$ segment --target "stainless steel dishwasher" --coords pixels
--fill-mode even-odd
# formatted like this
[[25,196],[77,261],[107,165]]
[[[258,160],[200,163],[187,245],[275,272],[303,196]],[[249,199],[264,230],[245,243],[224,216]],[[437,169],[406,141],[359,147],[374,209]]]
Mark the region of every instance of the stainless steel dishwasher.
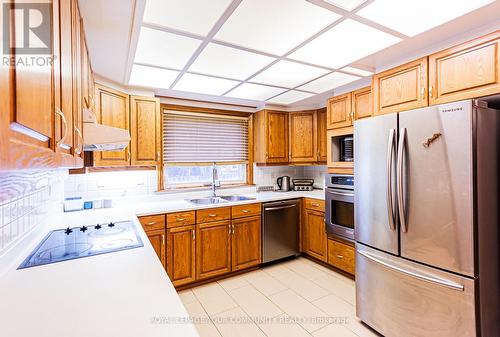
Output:
[[263,263],[266,263],[287,257],[299,255],[299,240],[300,200],[298,199],[280,201],[263,203],[263,227],[262,234],[263,256]]

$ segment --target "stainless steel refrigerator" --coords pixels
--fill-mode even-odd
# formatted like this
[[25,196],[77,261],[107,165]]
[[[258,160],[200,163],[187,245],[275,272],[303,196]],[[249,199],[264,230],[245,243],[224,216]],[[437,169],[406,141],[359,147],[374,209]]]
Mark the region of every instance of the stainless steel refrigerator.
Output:
[[356,312],[360,319],[383,335],[400,337],[435,336],[444,337],[499,336],[499,215],[499,136],[500,111],[488,109],[485,102],[468,100],[375,117],[354,122],[355,180],[356,298]]

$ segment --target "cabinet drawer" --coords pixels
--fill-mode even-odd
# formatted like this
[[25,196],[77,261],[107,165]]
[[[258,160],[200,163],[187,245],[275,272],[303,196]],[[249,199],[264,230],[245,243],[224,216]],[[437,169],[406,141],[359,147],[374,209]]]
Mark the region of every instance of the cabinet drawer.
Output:
[[260,203],[256,203],[254,204],[250,204],[234,206],[232,208],[232,217],[233,219],[251,216],[260,215],[261,213],[261,205]]
[[231,207],[223,207],[221,208],[217,208],[205,209],[196,211],[196,222],[199,223],[203,223],[215,221],[226,220],[231,218]]
[[145,231],[150,231],[154,230],[165,229],[165,215],[162,214],[160,215],[143,216],[139,217],[139,220],[142,226]]
[[182,212],[167,214],[167,228],[170,228],[182,226],[195,224],[195,211],[188,211],[186,212]]
[[354,247],[344,244],[334,240],[328,239],[328,263],[344,271],[354,275],[355,269],[355,251]]
[[306,198],[305,201],[305,208],[307,209],[319,211],[324,212],[325,210],[325,202],[324,200],[312,199]]

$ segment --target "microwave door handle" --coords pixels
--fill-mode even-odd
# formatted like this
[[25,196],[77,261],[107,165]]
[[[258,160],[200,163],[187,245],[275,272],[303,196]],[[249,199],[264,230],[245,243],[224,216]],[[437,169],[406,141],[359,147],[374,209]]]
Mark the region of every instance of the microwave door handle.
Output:
[[401,229],[403,233],[407,233],[408,229],[406,218],[406,210],[404,190],[404,185],[404,162],[406,151],[406,128],[401,128],[399,140],[398,144],[397,167],[397,188],[398,204],[399,216],[401,224]]
[[396,230],[395,222],[395,218],[393,200],[393,193],[392,176],[394,156],[395,136],[395,129],[391,127],[389,134],[387,150],[386,165],[386,169],[387,189],[386,193],[387,197],[387,206],[389,229],[392,230]]

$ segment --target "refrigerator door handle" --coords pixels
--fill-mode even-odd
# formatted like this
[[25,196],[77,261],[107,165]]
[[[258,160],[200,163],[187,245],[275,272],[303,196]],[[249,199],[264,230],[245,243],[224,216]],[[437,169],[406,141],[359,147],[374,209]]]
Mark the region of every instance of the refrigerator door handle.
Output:
[[392,127],[389,132],[388,146],[387,148],[386,167],[387,189],[387,207],[389,223],[389,230],[396,230],[395,221],[395,215],[393,201],[392,175],[392,171],[393,164],[392,166],[394,156],[395,136],[396,130]]
[[400,219],[402,232],[406,233],[408,230],[406,219],[406,210],[404,190],[404,179],[403,175],[404,171],[403,167],[404,161],[404,157],[406,153],[406,128],[401,128],[400,133],[398,144],[397,167],[397,193],[398,203],[399,217]]
[[459,291],[464,291],[464,286],[453,281],[434,277],[427,275],[422,274],[412,271],[404,269],[398,266],[393,265],[388,262],[378,258],[374,256],[368,252],[357,250],[357,253],[376,263],[377,263],[389,269],[423,281],[431,283],[440,285],[445,287]]

